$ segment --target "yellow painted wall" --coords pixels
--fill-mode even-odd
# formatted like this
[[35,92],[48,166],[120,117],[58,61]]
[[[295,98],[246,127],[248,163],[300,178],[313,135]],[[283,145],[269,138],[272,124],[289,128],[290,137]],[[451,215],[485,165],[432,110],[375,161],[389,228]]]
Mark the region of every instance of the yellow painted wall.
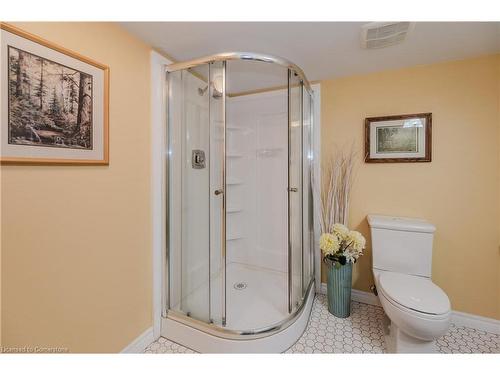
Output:
[[[498,90],[499,94],[498,99],[499,123],[499,129],[498,133],[499,137],[499,145],[500,143],[500,62],[498,65],[498,69],[497,73],[498,77]],[[500,244],[498,247],[498,279],[498,290],[500,293]],[[498,176],[499,196],[499,203],[498,210],[500,213],[500,172]],[[498,311],[500,312],[500,297],[498,297],[497,306]],[[499,219],[499,224],[498,231],[500,234],[500,221]],[[499,148],[499,161],[500,159],[500,146]]]
[[150,48],[117,25],[105,23],[14,23],[19,27],[109,66],[110,70],[110,166],[1,166],[2,223],[2,345],[10,347],[23,346],[66,347],[72,352],[118,352],[152,325],[150,183]]
[[453,309],[496,319],[500,318],[499,237],[500,230],[499,203],[500,151],[499,82],[500,55],[329,80],[321,81],[322,111],[322,157],[324,162],[336,144],[342,145],[354,140],[362,148],[365,117],[426,112],[433,112],[433,159],[431,163],[393,164],[364,164],[362,151],[359,155],[350,213],[350,225],[363,233],[368,238],[368,249],[354,269],[353,287],[367,291],[372,282],[370,238],[366,215],[371,213],[425,218],[436,225],[433,260],[433,279],[450,297]]

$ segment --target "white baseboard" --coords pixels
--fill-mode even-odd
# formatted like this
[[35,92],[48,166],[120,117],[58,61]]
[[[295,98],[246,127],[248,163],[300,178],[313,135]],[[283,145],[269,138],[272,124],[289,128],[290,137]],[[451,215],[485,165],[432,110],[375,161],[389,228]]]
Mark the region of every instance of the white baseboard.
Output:
[[355,289],[353,289],[351,293],[351,298],[355,301],[367,304],[378,306],[380,306],[380,302],[377,296],[370,292],[363,291]]
[[[354,301],[372,305],[379,306],[380,306],[379,298],[372,293],[359,290],[355,289],[352,289],[351,295],[351,299]],[[321,283],[321,294],[325,294],[326,295],[327,288],[326,283]]]
[[452,323],[458,326],[462,326],[476,329],[500,335],[500,320],[496,320],[494,319],[471,314],[457,311],[452,311]]
[[[454,325],[472,328],[500,335],[500,320],[498,320],[453,310],[451,320]],[[352,289],[351,299],[354,301],[372,305],[381,306],[378,297],[371,293],[355,289]],[[326,294],[326,283],[321,283],[321,294]]]
[[143,353],[146,348],[154,341],[153,327],[150,327],[135,339],[126,347],[120,353]]

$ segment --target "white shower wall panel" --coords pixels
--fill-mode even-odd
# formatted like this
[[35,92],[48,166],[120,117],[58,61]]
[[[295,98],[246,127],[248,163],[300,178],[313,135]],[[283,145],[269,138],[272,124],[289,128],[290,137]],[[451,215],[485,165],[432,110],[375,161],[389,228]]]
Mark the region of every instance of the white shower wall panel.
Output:
[[227,119],[227,207],[228,211],[227,218],[227,263],[234,262],[281,272],[287,272],[287,252],[288,246],[287,225],[288,209],[287,205],[288,167],[288,149],[287,94],[286,90],[275,91],[236,97],[227,99],[226,115]]

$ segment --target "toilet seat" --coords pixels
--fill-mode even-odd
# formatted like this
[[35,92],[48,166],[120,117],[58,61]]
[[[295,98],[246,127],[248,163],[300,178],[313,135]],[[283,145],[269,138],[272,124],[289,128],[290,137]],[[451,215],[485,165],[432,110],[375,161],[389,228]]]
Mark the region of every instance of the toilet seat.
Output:
[[378,283],[382,293],[395,305],[423,314],[434,316],[446,315],[451,311],[449,299],[442,289],[433,283],[430,279],[418,276],[402,274],[394,272],[386,272],[379,274]]
[[440,315],[436,315],[419,312],[405,307],[395,302],[385,295],[383,291],[380,289],[378,296],[385,313],[389,317],[391,324],[395,324],[401,330],[411,337],[417,338],[424,341],[431,341],[445,334],[449,327],[451,316],[451,311],[446,314]]

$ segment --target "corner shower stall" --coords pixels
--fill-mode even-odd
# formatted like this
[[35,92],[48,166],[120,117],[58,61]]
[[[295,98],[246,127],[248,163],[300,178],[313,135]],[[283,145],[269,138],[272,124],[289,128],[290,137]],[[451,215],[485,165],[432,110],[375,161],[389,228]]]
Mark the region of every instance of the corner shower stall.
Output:
[[167,66],[167,234],[163,302],[162,335],[199,351],[283,351],[297,339],[305,327],[314,295],[313,212],[311,181],[313,157],[312,119],[313,91],[302,70],[292,63],[281,58],[253,53],[225,53]]

